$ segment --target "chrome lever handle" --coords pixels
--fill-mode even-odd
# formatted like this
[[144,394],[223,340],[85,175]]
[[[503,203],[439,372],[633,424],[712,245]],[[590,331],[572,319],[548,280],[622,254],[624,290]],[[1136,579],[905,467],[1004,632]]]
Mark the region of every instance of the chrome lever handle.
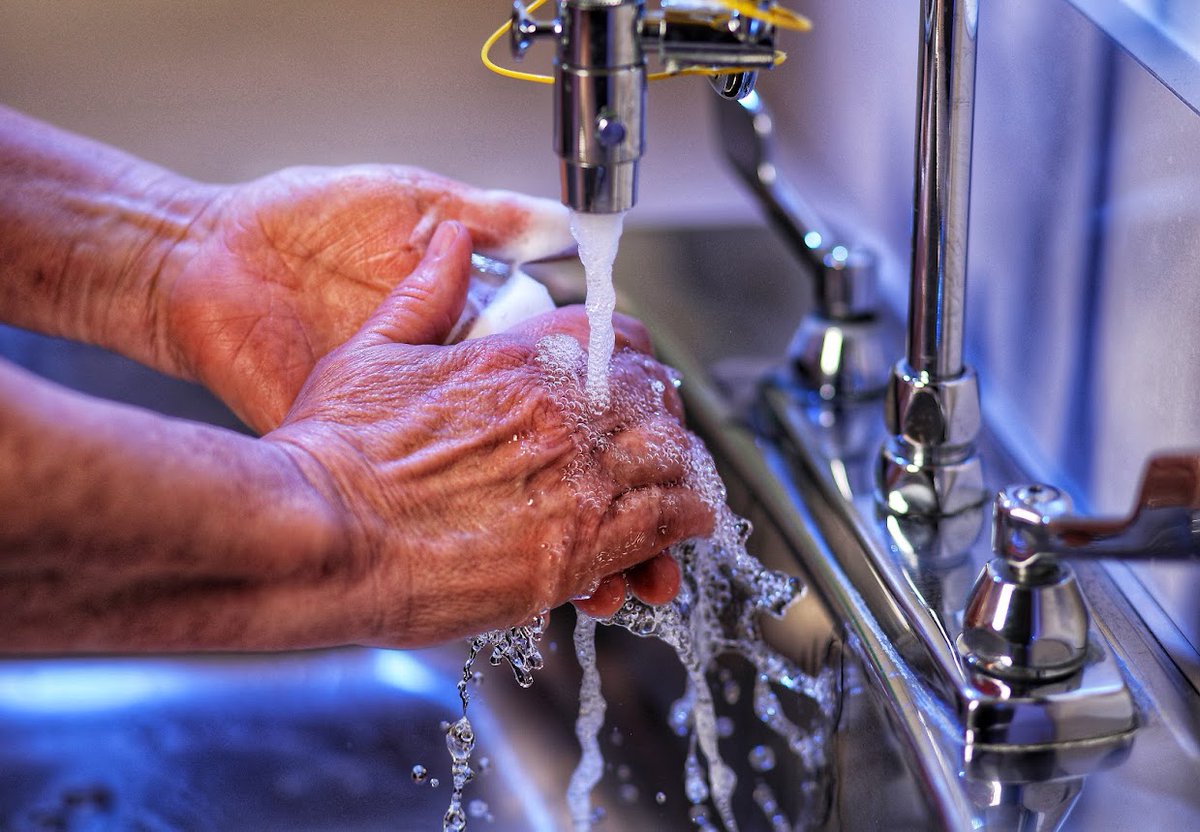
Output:
[[1073,514],[1069,497],[1060,490],[1046,485],[1012,486],[999,493],[994,504],[993,547],[1000,557],[988,563],[978,578],[964,610],[963,629],[957,645],[965,661],[988,675],[1016,680],[1041,681],[1056,679],[1075,673],[1088,660],[1089,614],[1074,573],[1060,558],[1183,559],[1200,558],[1200,455],[1161,455],[1150,460],[1144,472],[1137,502],[1129,517],[1117,519],[1093,518]]
[[799,258],[811,267],[816,277],[815,300],[818,311],[827,318],[845,320],[872,314],[876,311],[876,263],[872,252],[838,242],[816,212],[776,166],[774,118],[762,94],[754,93],[733,104],[719,102],[716,109],[717,122],[725,156],[741,179],[758,199],[773,224]]
[[1009,487],[997,497],[994,513],[993,541],[997,552],[1015,566],[1031,566],[1046,556],[1069,558],[1174,559],[1200,558],[1200,455],[1159,455],[1148,462],[1133,512],[1124,518],[1094,518],[1072,514],[1069,498],[1058,489],[1043,485]]

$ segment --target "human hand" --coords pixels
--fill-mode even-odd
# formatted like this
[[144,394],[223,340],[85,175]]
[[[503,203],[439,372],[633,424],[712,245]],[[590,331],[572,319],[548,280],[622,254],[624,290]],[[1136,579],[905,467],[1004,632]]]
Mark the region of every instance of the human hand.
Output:
[[[478,252],[517,262],[558,254],[572,244],[564,208],[557,203],[504,192],[478,190],[417,169],[388,166],[360,166],[347,168],[291,168],[252,182],[214,191],[206,208],[172,252],[161,282],[160,339],[176,373],[203,383],[251,427],[263,433],[279,424],[318,359],[351,336],[393,287],[405,279],[421,259],[439,221],[456,218],[468,228]],[[411,343],[433,343],[443,321],[430,321],[424,329],[413,320],[405,331]],[[424,314],[416,297],[400,311],[419,319]],[[461,299],[447,314],[458,317]]]
[[679,402],[667,370],[649,357],[646,333],[637,323],[619,316],[610,386],[612,406],[598,413],[583,398],[582,364],[587,322],[579,308],[556,310],[502,334],[449,347],[429,346],[454,323],[449,315],[424,316],[426,310],[447,310],[465,289],[471,240],[459,225],[443,224],[420,266],[375,311],[355,336],[320,360],[280,427],[263,438],[284,450],[344,519],[349,554],[336,570],[351,586],[348,628],[361,643],[413,646],[523,622],[539,612],[591,592],[602,579],[644,562],[675,542],[708,532],[713,508],[684,482],[689,438],[678,417]]

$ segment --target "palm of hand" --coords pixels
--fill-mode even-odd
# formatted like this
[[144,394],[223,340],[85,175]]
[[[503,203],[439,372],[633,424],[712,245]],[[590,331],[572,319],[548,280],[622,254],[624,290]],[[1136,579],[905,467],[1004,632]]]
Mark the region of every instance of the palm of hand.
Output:
[[203,383],[251,427],[264,432],[280,423],[317,360],[351,336],[390,289],[409,275],[421,258],[439,220],[461,218],[472,233],[477,250],[495,250],[524,233],[546,206],[493,192],[483,192],[413,169],[371,166],[345,169],[293,168],[230,190],[209,209],[209,231],[190,249],[167,290],[166,338],[179,371]]

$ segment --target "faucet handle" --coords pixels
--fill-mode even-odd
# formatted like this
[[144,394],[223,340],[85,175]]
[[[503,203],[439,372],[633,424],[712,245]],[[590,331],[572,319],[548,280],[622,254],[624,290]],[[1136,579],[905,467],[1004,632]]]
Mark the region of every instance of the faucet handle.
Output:
[[514,60],[521,60],[534,40],[541,37],[560,35],[562,31],[561,22],[557,19],[550,21],[538,21],[530,16],[526,7],[522,0],[513,0],[510,35],[510,47]]
[[1129,517],[1113,519],[1073,515],[1068,495],[1048,485],[1011,486],[998,494],[994,506],[993,545],[1000,557],[985,565],[967,601],[958,648],[965,662],[992,677],[1034,682],[1058,679],[1073,674],[1084,665],[1088,652],[1089,616],[1074,571],[1059,558],[1187,559],[1200,557],[1200,455],[1161,455],[1151,459],[1144,472],[1137,502]]
[[1144,472],[1138,498],[1132,512],[1126,518],[1094,518],[1072,514],[1069,498],[1057,489],[1045,485],[1013,486],[1000,493],[995,504],[993,540],[997,552],[1012,564],[1028,564],[1050,555],[1069,558],[1178,559],[1200,558],[1200,455],[1164,454],[1151,459]]

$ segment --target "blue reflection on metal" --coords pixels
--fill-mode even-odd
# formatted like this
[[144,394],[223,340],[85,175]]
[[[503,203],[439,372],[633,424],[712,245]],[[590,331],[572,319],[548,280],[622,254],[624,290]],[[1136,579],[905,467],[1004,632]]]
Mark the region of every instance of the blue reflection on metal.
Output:
[[187,680],[180,674],[163,672],[161,668],[139,664],[114,664],[107,661],[65,661],[57,662],[20,663],[8,666],[0,676],[0,706],[14,710],[32,712],[97,711],[126,707],[153,698],[182,691]]
[[454,685],[447,679],[440,678],[428,666],[409,653],[401,651],[380,649],[374,652],[374,676],[382,682],[400,690],[432,698],[439,694],[445,694],[448,689],[446,685]]

